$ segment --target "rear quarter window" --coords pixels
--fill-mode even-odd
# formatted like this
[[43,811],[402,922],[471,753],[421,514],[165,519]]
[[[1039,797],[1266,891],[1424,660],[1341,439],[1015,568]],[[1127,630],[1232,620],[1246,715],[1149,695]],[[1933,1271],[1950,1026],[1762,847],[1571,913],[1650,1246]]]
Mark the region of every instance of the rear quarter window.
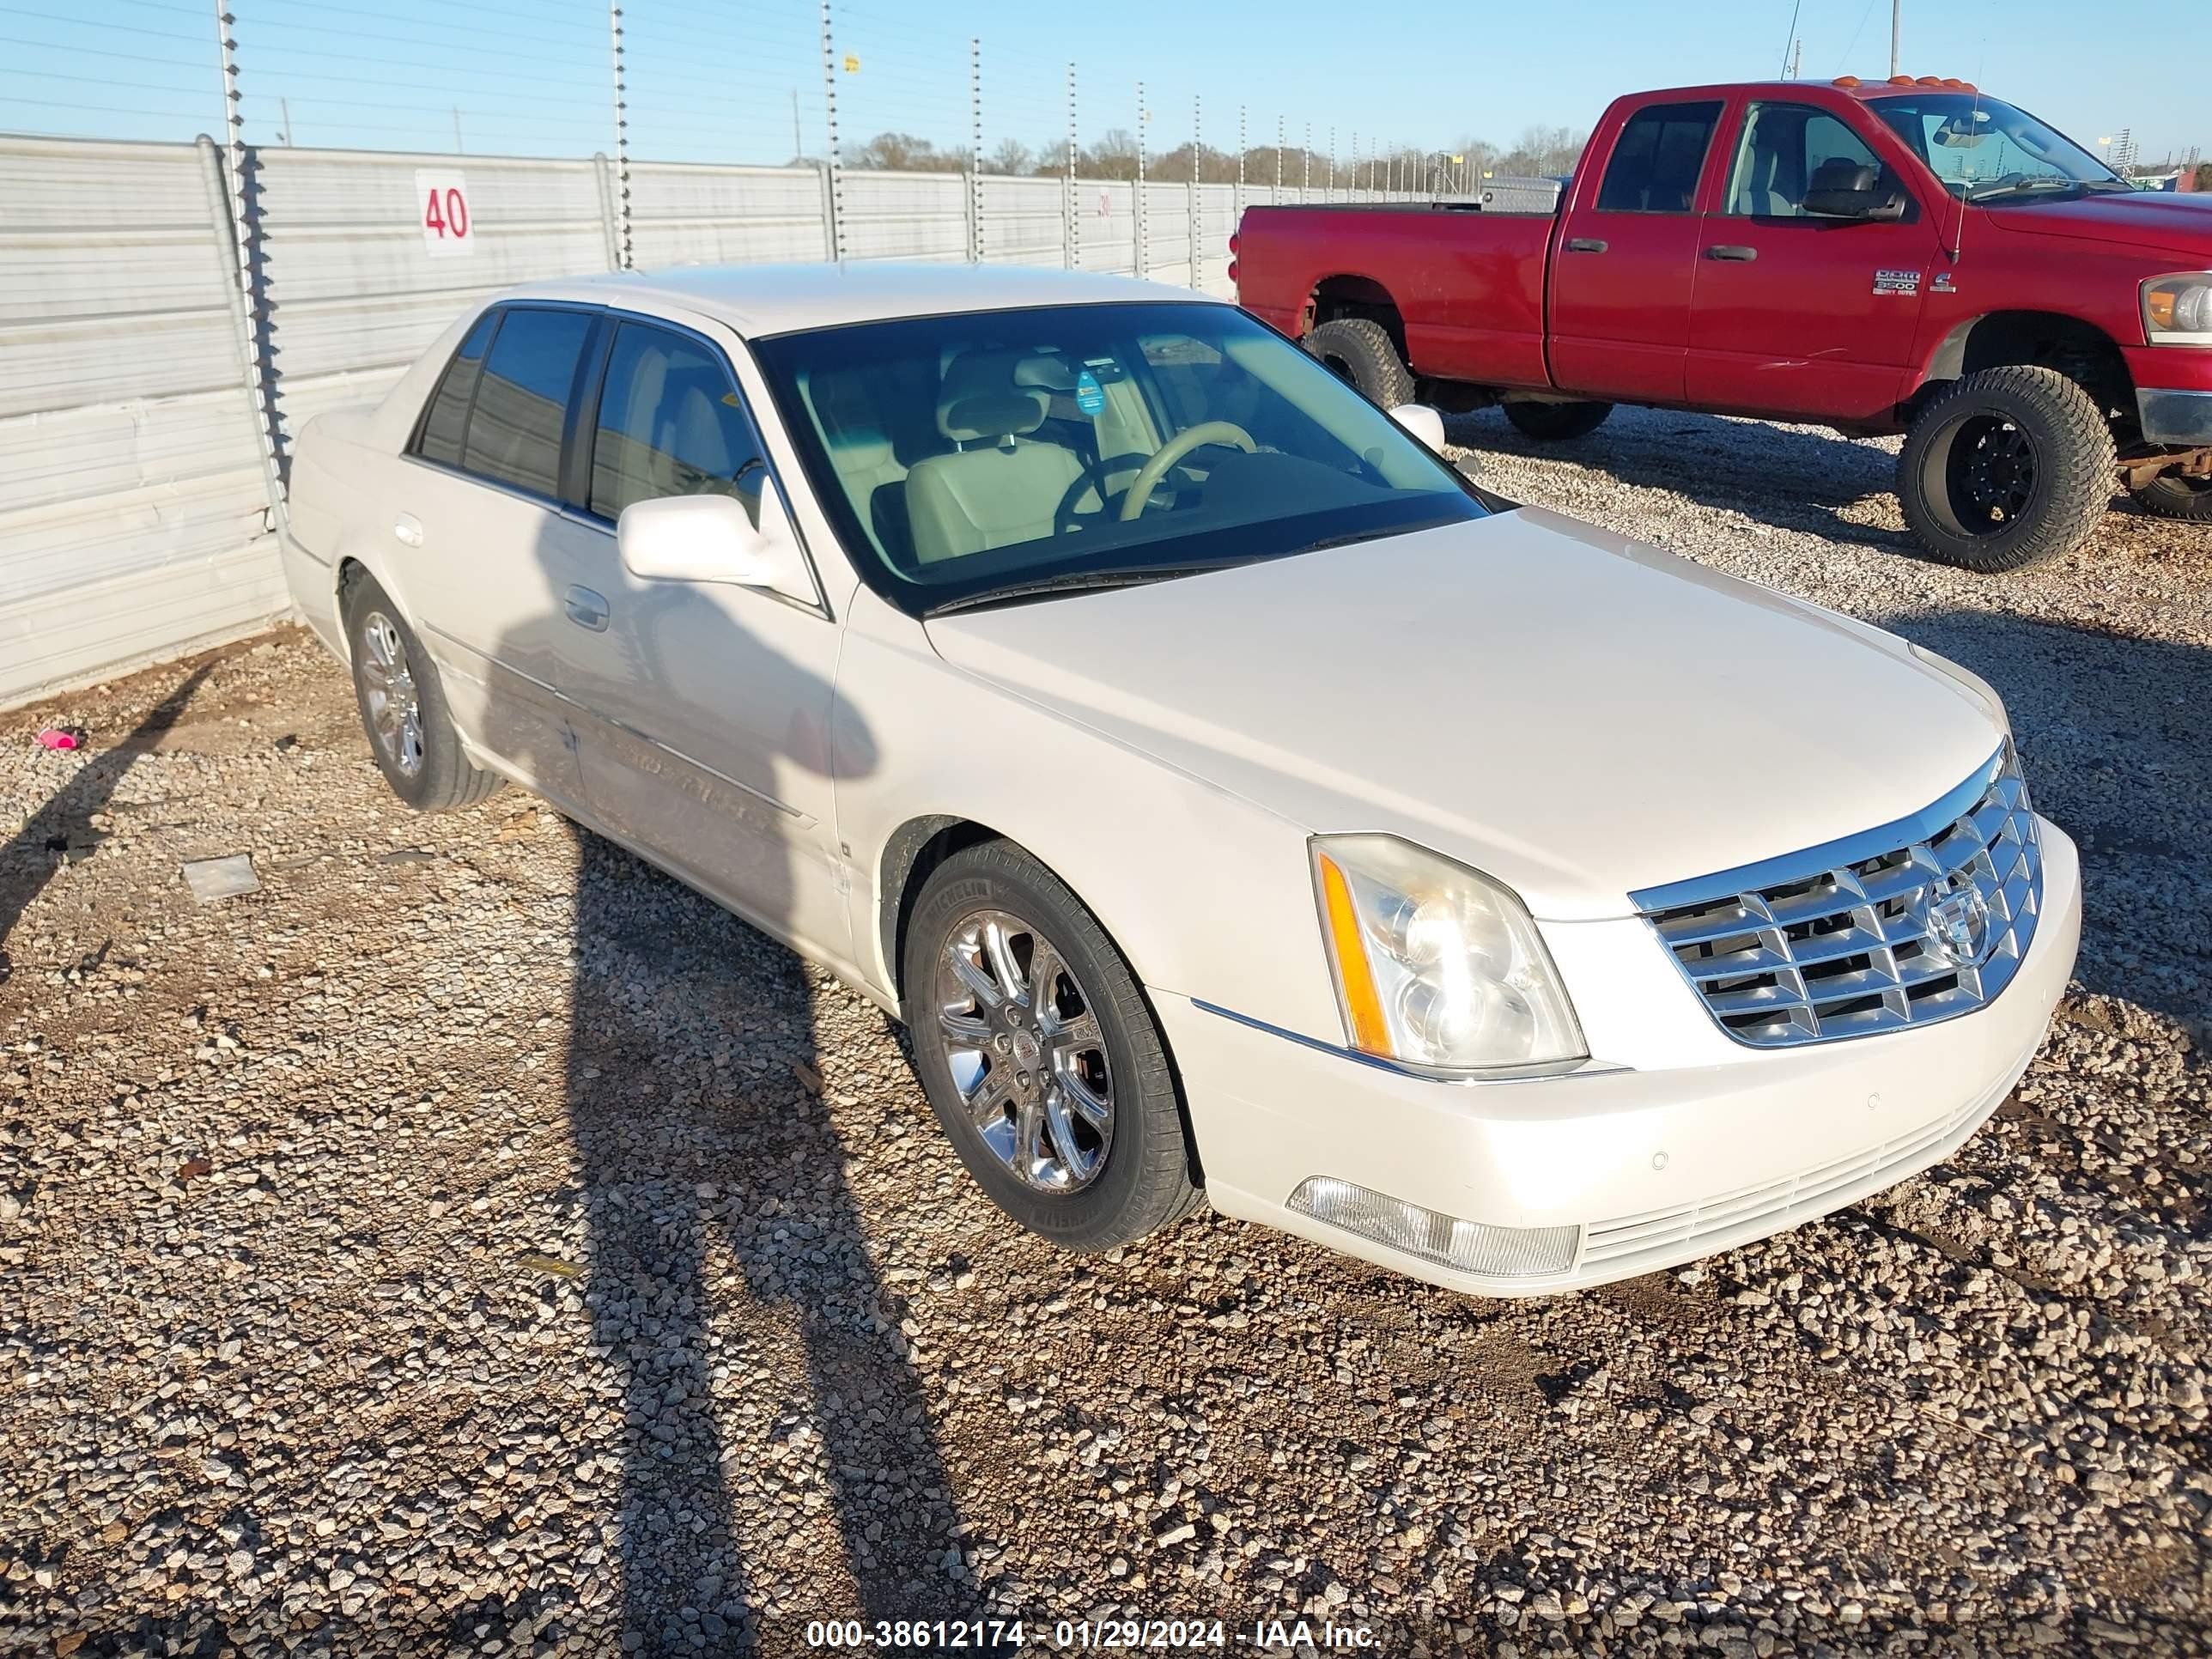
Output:
[[447,369],[424,411],[413,453],[422,458],[446,466],[459,467],[469,410],[477,389],[485,352],[497,325],[499,313],[493,309],[483,314],[467,333]]
[[469,416],[461,461],[462,470],[487,480],[547,497],[557,496],[563,434],[568,410],[594,319],[586,313],[516,307],[506,311],[485,360]]

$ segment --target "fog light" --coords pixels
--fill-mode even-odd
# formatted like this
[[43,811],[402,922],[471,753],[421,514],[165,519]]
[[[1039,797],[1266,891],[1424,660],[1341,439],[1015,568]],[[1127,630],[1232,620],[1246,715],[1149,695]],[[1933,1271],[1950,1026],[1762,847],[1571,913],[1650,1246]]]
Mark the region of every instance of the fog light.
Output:
[[1313,1176],[1303,1181],[1288,1200],[1288,1208],[1364,1238],[1460,1273],[1495,1277],[1522,1277],[1566,1272],[1572,1267],[1578,1246],[1580,1228],[1572,1224],[1534,1229],[1499,1227],[1453,1218],[1334,1177]]

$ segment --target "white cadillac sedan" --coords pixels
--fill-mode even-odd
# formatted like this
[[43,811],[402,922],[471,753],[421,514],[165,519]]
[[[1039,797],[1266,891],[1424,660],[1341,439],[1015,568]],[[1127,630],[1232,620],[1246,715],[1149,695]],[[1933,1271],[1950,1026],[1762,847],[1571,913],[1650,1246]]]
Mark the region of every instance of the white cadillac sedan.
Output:
[[805,266],[617,276],[519,289],[466,314],[380,405],[316,419],[297,448],[284,557],[299,608],[351,669],[377,763],[410,805],[456,807],[509,778],[703,891],[902,1018],[931,1104],[974,1178],[1020,1224],[1081,1251],[1135,1241],[1200,1202],[1471,1293],[1539,1293],[1639,1273],[1771,1233],[1899,1180],[1949,1154],[1999,1103],[2034,1054],[2076,954],[2080,897],[2074,846],[2032,810],[1999,699],[1972,673],[1880,631],[1555,514],[1487,499],[1441,459],[1433,412],[1381,410],[1233,305],[1122,279],[985,267]]

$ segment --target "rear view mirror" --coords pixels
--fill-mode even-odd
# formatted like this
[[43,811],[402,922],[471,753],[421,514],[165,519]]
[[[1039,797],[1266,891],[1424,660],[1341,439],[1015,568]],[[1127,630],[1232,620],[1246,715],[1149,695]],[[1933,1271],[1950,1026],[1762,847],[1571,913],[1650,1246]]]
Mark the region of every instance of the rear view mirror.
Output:
[[662,497],[635,502],[623,511],[617,527],[618,553],[625,568],[635,576],[647,580],[732,585],[772,592],[810,605],[820,602],[811,574],[774,485],[763,481],[760,524],[757,528],[739,499],[723,494]]
[[1394,407],[1388,412],[1401,426],[1433,452],[1442,455],[1446,445],[1446,437],[1441,413],[1433,407],[1408,402]]
[[1815,170],[1803,201],[1806,212],[1812,216],[1845,219],[1885,221],[1902,218],[1907,202],[1903,191],[1882,179],[1876,167],[1838,159],[1824,162]]

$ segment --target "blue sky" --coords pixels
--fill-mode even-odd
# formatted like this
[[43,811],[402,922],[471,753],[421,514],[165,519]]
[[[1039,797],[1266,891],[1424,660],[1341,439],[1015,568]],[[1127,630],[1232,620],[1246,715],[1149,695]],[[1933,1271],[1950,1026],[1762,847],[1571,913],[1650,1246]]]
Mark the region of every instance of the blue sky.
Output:
[[[1084,139],[1136,125],[1138,80],[1146,84],[1148,148],[1165,150],[1188,141],[1198,98],[1205,140],[1233,148],[1241,103],[1253,144],[1271,143],[1280,118],[1295,146],[1310,122],[1316,149],[1391,143],[1441,149],[1472,135],[1506,144],[1530,124],[1588,126],[1613,94],[1646,86],[1772,75],[1782,61],[1792,16],[1788,0],[1709,0],[1692,9],[1624,0],[1567,0],[1499,10],[1419,0],[1358,9],[1336,0],[1122,1],[1119,5],[1040,6],[1033,0],[831,0],[837,54],[860,63],[836,77],[841,134],[848,148],[887,128],[958,144],[969,137],[969,39],[982,40],[984,143],[1058,141],[1066,130],[1066,65],[1078,64],[1078,126]],[[234,0],[248,138],[312,144],[445,149],[478,153],[582,154],[611,146],[607,10],[592,0]],[[2201,48],[2149,49],[2108,9],[2051,0],[1906,1],[1904,64],[1908,71],[1965,76],[2089,142],[2131,125],[2144,155],[2212,142]],[[825,120],[817,4],[804,0],[623,0],[633,153],[679,159],[782,161],[799,143],[820,152]],[[168,138],[216,129],[221,110],[211,7],[200,0],[0,0],[0,128]],[[1889,0],[1804,0],[1797,27],[1807,78],[1887,72]]]

